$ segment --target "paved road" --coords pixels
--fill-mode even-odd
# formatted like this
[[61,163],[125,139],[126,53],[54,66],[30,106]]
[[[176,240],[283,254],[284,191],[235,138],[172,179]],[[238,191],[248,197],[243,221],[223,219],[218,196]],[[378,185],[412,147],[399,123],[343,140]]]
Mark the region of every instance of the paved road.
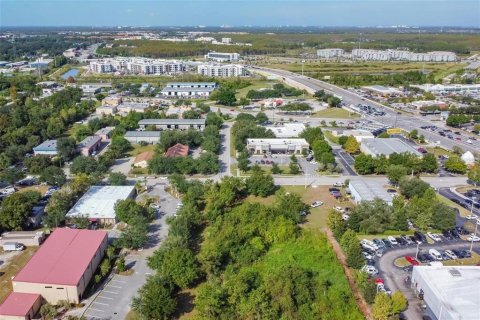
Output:
[[311,93],[320,90],[324,90],[328,92],[342,97],[344,103],[348,105],[367,104],[371,105],[383,111],[387,114],[382,117],[376,117],[372,115],[364,115],[364,119],[371,120],[380,121],[386,125],[399,127],[407,131],[417,129],[419,133],[424,135],[431,141],[440,141],[442,146],[451,149],[455,146],[459,146],[464,150],[468,150],[474,152],[480,151],[480,143],[473,145],[468,144],[465,140],[459,141],[455,140],[451,140],[446,137],[440,136],[437,132],[421,129],[422,126],[430,126],[432,125],[439,126],[439,124],[430,121],[421,116],[399,114],[395,111],[375,101],[364,98],[355,93],[334,85],[315,79],[282,70],[256,67],[250,71],[265,73],[282,78],[290,85],[305,89]]
[[168,235],[168,225],[166,222],[167,217],[173,216],[179,201],[166,192],[164,188],[165,179],[154,182],[148,182],[155,187],[150,192],[140,195],[139,199],[146,196],[159,198],[161,207],[153,223],[150,225],[149,242],[144,250],[132,253],[126,257],[127,266],[131,266],[134,270],[134,274],[130,276],[126,276],[114,275],[112,279],[103,287],[101,291],[86,310],[84,314],[89,320],[124,320],[129,310],[133,298],[137,293],[138,289],[144,284],[148,276],[154,272],[147,265],[146,259],[157,249],[160,244]]
[[351,176],[357,176],[357,174],[353,168],[355,161],[355,159],[349,154],[344,151],[340,148],[335,146],[332,150],[337,159],[337,163],[340,163],[344,169],[344,173],[345,173]]

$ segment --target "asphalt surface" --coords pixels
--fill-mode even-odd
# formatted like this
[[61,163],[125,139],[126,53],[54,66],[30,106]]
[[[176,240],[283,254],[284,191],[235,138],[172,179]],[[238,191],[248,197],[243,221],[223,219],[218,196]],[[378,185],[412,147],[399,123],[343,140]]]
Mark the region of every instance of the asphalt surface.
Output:
[[357,174],[354,169],[354,166],[355,160],[352,156],[341,149],[339,148],[333,148],[332,151],[336,157],[337,163],[340,163],[344,169],[343,173],[352,176],[357,176]]

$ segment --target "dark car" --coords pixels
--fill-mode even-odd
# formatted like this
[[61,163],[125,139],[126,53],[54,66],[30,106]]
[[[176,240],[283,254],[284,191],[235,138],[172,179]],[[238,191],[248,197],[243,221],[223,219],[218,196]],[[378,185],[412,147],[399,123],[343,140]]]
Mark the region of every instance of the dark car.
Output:
[[413,236],[414,236],[415,240],[416,238],[417,243],[426,243],[427,241],[426,236],[422,233],[418,231],[415,231]]
[[392,246],[391,242],[387,239],[381,239],[385,245],[386,248],[391,248]]
[[332,188],[329,188],[329,191],[330,193],[335,192],[340,192],[340,189],[334,187],[330,187]]
[[464,258],[462,253],[461,250],[454,249],[450,250],[459,258]]
[[399,244],[400,245],[405,246],[403,245],[407,245],[407,241],[401,237],[397,237],[395,238],[396,240]]
[[376,246],[380,249],[384,249],[386,248],[385,244],[382,240],[378,239],[374,239],[372,240],[375,245],[378,245]]
[[471,256],[471,252],[467,250],[461,250],[461,255],[465,258],[470,258]]
[[461,235],[468,235],[469,233],[466,229],[461,226],[457,226],[456,228],[457,232]]
[[453,240],[453,237],[449,230],[446,230],[442,232],[442,234],[444,237],[445,238],[448,240]]
[[456,229],[452,229],[451,231],[450,229],[450,232],[453,238],[458,239],[460,238],[460,235]]
[[418,254],[418,260],[422,263],[427,263],[432,261],[432,259],[430,255],[426,253],[422,253],[424,252]]

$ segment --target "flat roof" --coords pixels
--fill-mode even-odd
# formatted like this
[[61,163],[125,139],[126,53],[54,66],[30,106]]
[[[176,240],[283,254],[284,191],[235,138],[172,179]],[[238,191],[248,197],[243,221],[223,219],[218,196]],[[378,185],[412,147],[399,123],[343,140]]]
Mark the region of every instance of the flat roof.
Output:
[[188,125],[192,124],[197,125],[205,125],[205,119],[201,118],[202,119],[144,119],[139,121],[138,124],[141,125],[177,125],[175,124],[182,125]]
[[43,283],[48,284],[71,285],[75,286],[78,284],[101,244],[107,237],[107,232],[79,229],[56,228],[53,232],[20,272],[13,278],[13,282]]
[[91,186],[89,189],[68,212],[66,216],[70,217],[81,216],[89,218],[106,219],[112,219],[116,216],[114,208],[116,202],[120,200],[125,200],[131,195],[134,189],[134,186]]
[[46,140],[39,145],[33,148],[34,151],[56,151],[57,149],[57,140]]
[[101,137],[95,135],[93,136],[89,136],[87,137],[78,144],[78,148],[90,148],[96,144],[101,141]]
[[166,84],[166,87],[177,86],[216,86],[216,82],[170,82]]
[[97,136],[105,134],[109,134],[111,132],[116,128],[114,127],[106,127],[101,129],[100,129],[94,134]]
[[160,92],[211,92],[216,89],[212,87],[178,87],[180,88],[174,87],[167,87],[161,90],[163,91]]
[[[414,266],[412,276],[412,280],[419,282],[419,279],[423,285],[427,285],[429,289],[429,293],[434,293],[436,299],[441,306],[437,305],[437,309],[443,309],[445,319],[478,319],[480,312],[480,267],[476,266]],[[426,302],[433,297],[425,295]],[[422,288],[425,292],[427,288]]]
[[35,303],[42,297],[38,294],[12,292],[11,292],[0,306],[0,315],[5,316],[12,316],[25,317],[35,305]]
[[404,141],[400,139],[396,138],[366,138],[368,139],[363,139],[361,145],[366,148],[372,153],[376,155],[382,154],[387,156],[393,153],[402,153],[406,152],[414,154],[418,156],[423,155],[413,147]]
[[362,201],[372,201],[377,198],[385,201],[388,203],[392,203],[392,197],[383,187],[382,183],[377,182],[369,180],[350,180],[349,184],[349,188],[352,192],[352,189],[358,193]]
[[282,125],[284,126],[273,126],[265,127],[268,129],[272,131],[275,135],[275,136],[279,138],[296,137],[302,132],[306,129],[305,125],[300,123],[286,123]]
[[125,137],[160,137],[161,132],[159,131],[128,131],[125,133]]
[[273,138],[261,138],[257,139],[247,139],[247,144],[263,144],[278,145],[282,144],[283,145],[293,144],[294,145],[309,145],[307,141],[304,139],[293,139]]

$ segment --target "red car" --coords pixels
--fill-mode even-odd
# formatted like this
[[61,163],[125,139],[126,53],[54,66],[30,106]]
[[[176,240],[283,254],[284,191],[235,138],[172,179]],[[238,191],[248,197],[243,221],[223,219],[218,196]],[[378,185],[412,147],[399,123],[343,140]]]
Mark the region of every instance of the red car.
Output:
[[405,256],[405,258],[411,265],[416,266],[420,265],[420,264],[414,257],[410,256]]

